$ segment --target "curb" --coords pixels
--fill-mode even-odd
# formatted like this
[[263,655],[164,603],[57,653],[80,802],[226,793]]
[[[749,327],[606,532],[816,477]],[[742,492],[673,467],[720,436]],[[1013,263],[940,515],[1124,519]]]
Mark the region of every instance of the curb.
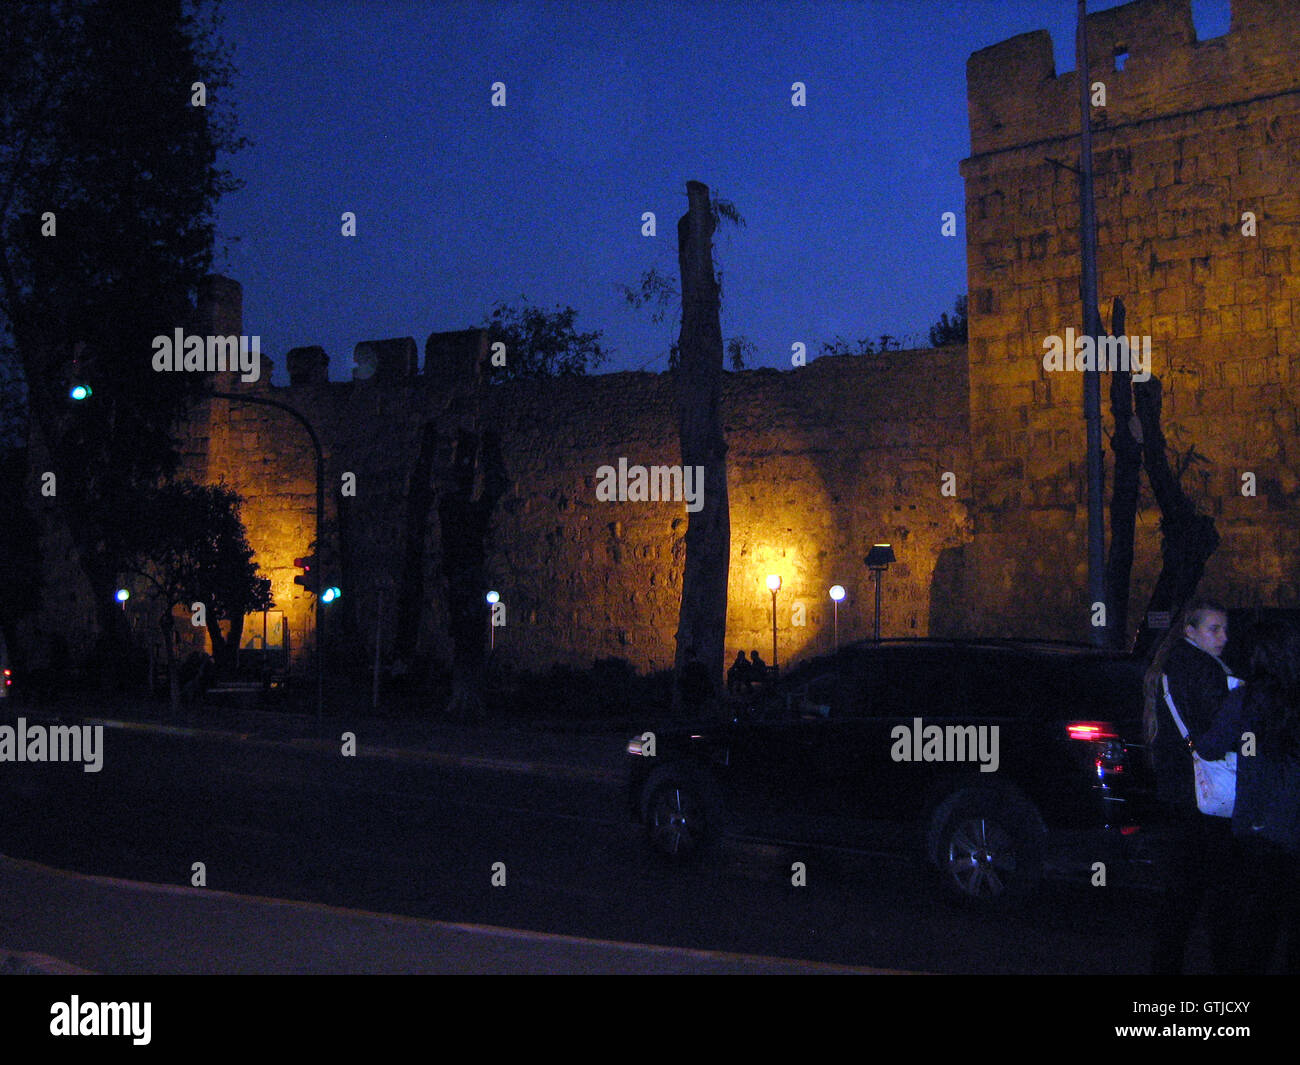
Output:
[[0,950],[0,976],[15,975],[43,975],[76,976],[99,975],[90,970],[84,969],[57,958],[34,952],[16,952]]
[[[401,761],[469,769],[481,769],[594,783],[620,783],[624,778],[622,772],[563,763],[518,760],[478,755],[461,755],[426,749],[358,744],[355,757]],[[147,722],[97,717],[82,717],[84,725],[189,738],[200,737],[279,748],[302,749],[333,754],[337,747],[336,741],[306,737],[296,737],[281,739],[260,736],[256,732],[171,725],[160,722]],[[60,720],[38,714],[34,717],[39,720]]]

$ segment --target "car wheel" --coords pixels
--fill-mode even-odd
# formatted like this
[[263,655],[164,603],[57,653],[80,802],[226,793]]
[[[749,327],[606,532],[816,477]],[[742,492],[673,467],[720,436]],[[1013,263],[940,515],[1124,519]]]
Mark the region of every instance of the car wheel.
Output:
[[946,890],[956,899],[987,906],[1001,906],[1020,902],[1035,890],[1042,877],[1042,843],[1038,817],[1025,801],[1005,792],[989,790],[957,793],[937,814],[938,830],[932,857]]
[[646,785],[645,825],[650,846],[659,854],[670,861],[683,863],[700,857],[714,840],[716,825],[716,814],[705,788],[694,775],[671,769],[663,769],[653,774]]

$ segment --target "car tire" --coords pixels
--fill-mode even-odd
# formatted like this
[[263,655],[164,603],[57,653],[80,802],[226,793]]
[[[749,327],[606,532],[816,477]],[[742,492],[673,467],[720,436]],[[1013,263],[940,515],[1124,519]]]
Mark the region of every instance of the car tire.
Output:
[[656,854],[673,864],[684,864],[698,860],[712,849],[717,840],[720,823],[720,811],[710,788],[695,771],[683,768],[668,766],[654,770],[644,785],[643,819],[649,844]]
[[930,856],[942,884],[949,896],[964,903],[990,908],[1016,906],[1034,893],[1043,877],[1043,831],[1041,818],[1026,800],[1007,790],[982,788],[957,792],[939,807],[932,822]]

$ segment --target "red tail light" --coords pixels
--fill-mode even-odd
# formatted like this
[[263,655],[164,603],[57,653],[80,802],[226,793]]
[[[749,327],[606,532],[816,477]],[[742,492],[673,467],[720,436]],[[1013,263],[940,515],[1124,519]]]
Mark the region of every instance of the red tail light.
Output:
[[1069,722],[1066,726],[1067,733],[1070,738],[1091,741],[1119,739],[1120,736],[1114,725],[1108,722],[1094,721]]

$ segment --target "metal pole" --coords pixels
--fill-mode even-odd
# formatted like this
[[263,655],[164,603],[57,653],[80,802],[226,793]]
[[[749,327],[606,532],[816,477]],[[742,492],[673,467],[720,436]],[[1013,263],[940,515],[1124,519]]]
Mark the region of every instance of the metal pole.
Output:
[[[1100,395],[1100,372],[1096,366],[1096,340],[1102,332],[1098,316],[1097,240],[1093,178],[1090,108],[1090,85],[1086,33],[1086,0],[1077,0],[1076,65],[1078,73],[1081,116],[1080,180],[1080,212],[1081,290],[1084,331],[1092,340],[1094,355],[1093,368],[1084,372],[1084,408],[1087,452],[1088,568],[1089,614],[1096,603],[1105,603],[1105,532],[1103,510],[1103,467]],[[1090,623],[1090,639],[1095,646],[1106,646],[1108,628]]]
[[879,642],[880,638],[881,591],[881,579],[883,575],[883,571],[879,569],[873,569],[872,573],[875,584],[875,607],[874,628],[873,635],[874,641]]
[[776,600],[777,596],[777,590],[773,589],[771,592],[772,598],[772,620],[773,642],[773,661],[772,665],[774,670],[778,668],[777,629]]
[[833,601],[834,607],[834,649],[838,651],[838,601]]
[[[324,484],[324,466],[322,449],[315,430],[305,416],[290,406],[275,400],[239,394],[213,391],[210,396],[238,403],[245,403],[272,407],[290,414],[306,429],[314,449],[316,468],[315,516],[316,532],[316,551],[318,567],[323,544]],[[323,683],[324,661],[323,645],[324,633],[324,612],[321,608],[318,596],[316,607],[316,641],[317,705],[318,726],[323,722]]]

